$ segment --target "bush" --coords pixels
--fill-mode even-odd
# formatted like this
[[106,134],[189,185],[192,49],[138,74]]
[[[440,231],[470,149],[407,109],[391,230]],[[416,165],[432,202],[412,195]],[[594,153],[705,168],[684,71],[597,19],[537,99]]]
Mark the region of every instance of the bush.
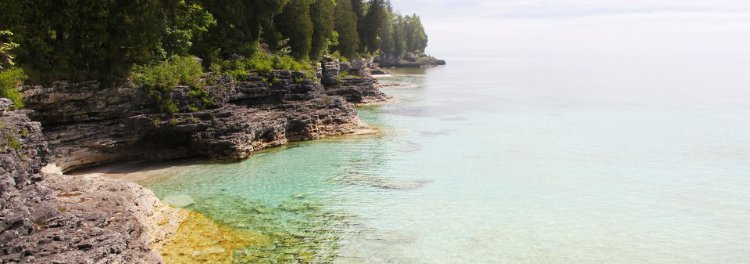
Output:
[[279,70],[303,71],[307,71],[312,69],[312,68],[309,62],[303,60],[299,61],[290,56],[283,55],[285,56],[277,56],[273,57],[273,68]]
[[273,61],[273,56],[261,51],[262,52],[257,52],[251,57],[246,61],[246,64],[249,69],[253,69],[261,73],[269,73],[274,70]]
[[211,66],[212,71],[216,72],[216,70],[220,68],[224,74],[226,74],[237,80],[245,80],[249,75],[248,71],[253,70],[262,74],[269,74],[273,72],[273,70],[285,70],[305,72],[307,77],[311,76],[308,72],[312,70],[311,64],[307,61],[299,61],[288,55],[273,55],[263,51],[258,51],[252,56],[244,61],[236,60],[224,61],[219,68],[215,65]]
[[22,69],[16,68],[11,68],[7,70],[0,71],[0,98],[7,98],[11,100],[14,104],[16,109],[24,107],[23,97],[18,90],[19,85],[27,78]]
[[131,72],[131,78],[135,84],[143,87],[154,98],[161,104],[161,111],[169,113],[174,113],[179,110],[175,103],[164,96],[172,92],[177,85],[186,85],[192,88],[202,88],[201,78],[203,74],[202,66],[194,57],[188,56],[174,56],[166,60],[153,65],[139,66],[134,66]]

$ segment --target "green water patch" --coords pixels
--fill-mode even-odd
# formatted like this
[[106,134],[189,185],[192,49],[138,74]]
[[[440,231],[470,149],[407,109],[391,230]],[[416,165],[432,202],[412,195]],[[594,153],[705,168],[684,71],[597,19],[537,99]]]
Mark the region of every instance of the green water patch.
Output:
[[304,195],[298,195],[275,206],[261,201],[248,199],[243,197],[224,194],[194,197],[196,203],[187,207],[211,219],[218,224],[241,233],[249,233],[261,235],[267,239],[267,243],[255,243],[247,247],[235,249],[232,253],[232,263],[330,263],[335,258],[341,236],[346,225],[348,215],[325,208],[323,203],[309,199]]

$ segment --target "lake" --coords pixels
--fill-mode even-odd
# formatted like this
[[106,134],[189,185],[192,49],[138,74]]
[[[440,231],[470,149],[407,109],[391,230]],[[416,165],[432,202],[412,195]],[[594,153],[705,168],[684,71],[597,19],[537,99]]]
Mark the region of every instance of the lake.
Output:
[[187,207],[224,228],[261,236],[265,242],[227,248],[237,261],[298,260],[341,263],[742,263],[750,259],[750,82],[750,56],[741,54],[576,52],[572,51],[499,51],[493,55],[477,57],[447,57],[448,66],[423,70],[395,71],[393,76],[380,78],[381,83],[401,84],[383,90],[399,100],[393,104],[359,109],[361,119],[380,130],[378,135],[341,137],[295,144],[263,152],[243,162],[227,164],[191,162],[145,172],[148,176],[134,179],[168,202],[180,203],[187,199],[194,203]]

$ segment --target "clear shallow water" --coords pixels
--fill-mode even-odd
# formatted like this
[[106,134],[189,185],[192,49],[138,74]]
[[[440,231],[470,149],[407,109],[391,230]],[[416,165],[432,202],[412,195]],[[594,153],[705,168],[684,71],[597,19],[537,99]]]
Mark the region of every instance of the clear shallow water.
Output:
[[233,164],[198,164],[161,170],[156,177],[138,182],[152,189],[162,198],[178,195],[190,195],[197,204],[189,207],[231,227],[262,232],[272,228],[235,211],[247,205],[275,208],[306,203],[321,211],[299,214],[290,209],[273,215],[271,223],[298,232],[310,227],[299,224],[306,221],[328,227],[315,234],[328,237],[310,248],[332,245],[336,263],[741,263],[750,259],[750,122],[750,76],[744,72],[750,65],[750,57],[685,54],[670,54],[514,53],[488,57],[447,58],[450,66],[426,70],[424,74],[388,77],[381,81],[406,84],[385,91],[401,100],[396,104],[360,110],[361,119],[382,129],[380,136],[348,137],[303,143],[262,153],[246,161]]

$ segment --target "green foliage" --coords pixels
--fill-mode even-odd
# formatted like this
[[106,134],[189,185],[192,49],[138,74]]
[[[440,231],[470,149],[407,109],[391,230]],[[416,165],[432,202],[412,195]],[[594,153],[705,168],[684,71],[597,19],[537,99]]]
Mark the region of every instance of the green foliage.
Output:
[[[388,0],[115,0],[89,1],[77,0],[55,1],[29,0],[0,0],[0,25],[14,32],[0,30],[0,68],[11,68],[15,58],[8,52],[15,48],[16,61],[25,69],[31,83],[43,83],[59,80],[79,81],[96,79],[104,81],[114,80],[132,75],[157,90],[165,90],[184,80],[179,75],[195,74],[194,64],[177,66],[181,62],[173,56],[185,57],[192,54],[201,58],[205,67],[231,75],[237,79],[247,78],[249,70],[267,73],[275,69],[308,71],[310,67],[308,60],[317,61],[323,54],[331,54],[343,60],[380,54],[390,58],[401,58],[408,53],[422,54],[427,44],[427,36],[418,15],[402,16],[393,11]],[[171,72],[179,69],[191,70],[185,73]],[[11,35],[20,46],[10,41]],[[201,87],[195,83],[188,83],[194,87]],[[249,58],[236,62],[237,58]]]
[[21,47],[18,51],[18,61],[24,67],[34,83],[43,83],[59,80],[77,81],[94,79],[107,81],[125,77],[133,64],[146,64],[164,59],[173,54],[185,55],[192,45],[194,36],[207,31],[210,26],[215,23],[212,16],[198,4],[181,0],[117,0],[95,1],[72,0],[66,1],[18,0],[2,0],[0,4],[3,14],[0,18],[0,25],[7,26],[14,32]]
[[316,61],[321,58],[323,54],[328,48],[329,41],[333,34],[334,30],[334,18],[335,4],[334,0],[317,0],[312,4],[311,11],[311,16],[313,27],[312,43],[311,47],[310,56],[309,56],[311,60]]
[[187,55],[193,44],[194,36],[206,33],[210,27],[216,25],[216,21],[213,16],[200,5],[196,3],[189,3],[182,2],[173,10],[172,20],[167,27],[164,28],[162,47],[167,55]]
[[291,49],[291,55],[295,58],[301,60],[308,58],[312,47],[313,25],[310,15],[310,5],[309,0],[290,0],[281,14],[276,17],[275,21],[275,29],[285,38],[289,39],[289,46]]
[[384,0],[371,0],[369,3],[367,12],[362,18],[359,23],[359,31],[361,43],[360,50],[364,52],[374,52],[378,50],[380,45],[379,38],[383,31],[383,26],[387,18],[387,8]]
[[202,68],[195,58],[190,56],[174,56],[169,59],[155,64],[142,66],[138,65],[134,66],[131,73],[131,77],[135,84],[157,90],[163,92],[171,92],[174,87],[181,84],[195,86],[199,81],[202,74]]
[[248,69],[247,68],[245,62],[238,60],[229,60],[223,62],[220,71],[215,71],[215,73],[222,73],[232,77],[233,80],[239,81],[243,81],[247,79],[249,75]]
[[349,0],[338,0],[335,12],[334,27],[339,36],[338,40],[338,44],[334,49],[344,57],[350,58],[354,58],[359,47],[359,35],[357,29],[357,16]]
[[11,100],[14,104],[16,109],[22,108],[24,105],[23,97],[18,90],[18,88],[23,81],[27,78],[22,69],[16,68],[9,68],[9,69],[0,71],[0,98],[7,98]]
[[268,73],[272,72],[274,68],[273,61],[273,56],[264,52],[258,52],[252,56],[247,60],[246,64],[249,69],[253,69],[261,73]]
[[312,66],[308,61],[304,60],[296,60],[295,58],[288,56],[274,56],[272,63],[274,69],[279,70],[283,70],[298,71],[302,72],[312,70]]
[[[303,72],[308,72],[312,70],[311,64],[306,60],[298,60],[288,55],[275,55],[264,52],[257,52],[252,56],[244,60],[228,60],[223,62],[221,67],[213,66],[213,73],[222,73],[230,76],[235,80],[245,80],[249,75],[249,71],[255,71],[262,74],[269,74],[276,70],[285,70]],[[307,76],[311,76],[309,72]]]
[[18,48],[18,44],[11,41],[10,39],[13,35],[13,33],[7,30],[0,30],[0,70],[6,68],[11,67],[15,65],[13,59],[16,57],[10,52],[14,49]]
[[203,7],[213,15],[217,22],[215,26],[209,27],[208,32],[199,35],[191,52],[204,59],[207,65],[229,58],[235,54],[245,56],[249,56],[256,52],[257,45],[261,39],[261,30],[271,28],[273,17],[282,11],[288,0],[256,0],[252,1],[240,0],[197,0]]
[[4,14],[0,18],[0,24],[9,26],[16,35],[19,45],[18,60],[23,65],[33,82],[45,82],[63,79],[70,80],[109,79],[125,75],[132,62],[141,62],[150,60],[159,47],[162,29],[165,25],[166,6],[180,0],[151,0],[131,1],[121,0],[99,1],[89,1],[73,0],[69,1],[13,0],[5,0],[0,2],[0,8]]
[[174,113],[179,111],[178,107],[168,96],[174,89],[177,85],[186,85],[195,88],[202,87],[201,78],[203,74],[202,68],[199,62],[193,56],[173,56],[167,60],[155,64],[142,66],[138,65],[134,66],[131,72],[131,78],[135,84],[144,88],[156,101],[160,103],[161,110],[166,113]]
[[384,33],[382,37],[381,51],[387,58],[401,58],[408,53],[420,54],[424,54],[428,42],[428,38],[422,25],[420,17],[416,15],[407,16],[391,13],[384,26]]

